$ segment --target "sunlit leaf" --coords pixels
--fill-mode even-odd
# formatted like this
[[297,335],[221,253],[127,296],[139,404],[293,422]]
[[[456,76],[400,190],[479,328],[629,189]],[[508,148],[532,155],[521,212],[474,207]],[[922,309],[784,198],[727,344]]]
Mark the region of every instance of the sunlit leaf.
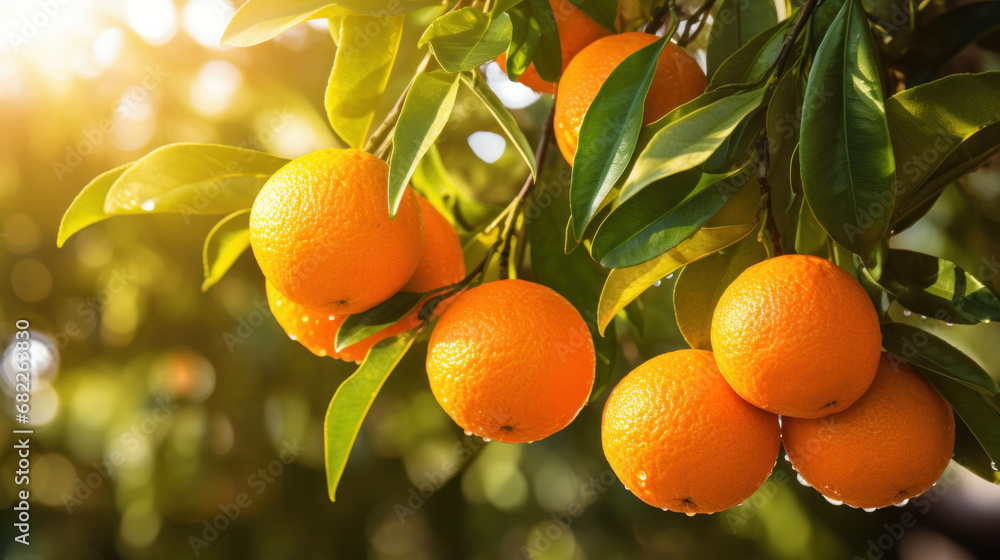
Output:
[[399,46],[403,28],[404,16],[384,17],[352,14],[340,18],[338,47],[325,95],[325,107],[330,124],[336,133],[351,147],[361,150],[387,84]]
[[866,264],[872,265],[876,248],[888,231],[895,190],[894,172],[895,168],[883,103],[874,43],[870,35],[867,18],[858,0],[849,0],[838,15],[818,50],[807,83],[805,97],[809,101],[803,106],[800,145],[801,170],[804,192],[819,223],[835,242],[862,257]]
[[219,221],[207,235],[203,249],[204,280],[201,287],[202,291],[206,291],[221,279],[237,260],[250,246],[250,236],[249,227],[250,209],[236,211]]
[[708,88],[712,90],[725,85],[745,83],[752,84],[760,81],[771,71],[782,48],[782,44],[789,29],[790,23],[795,16],[796,11],[791,17],[784,20],[759,33],[732,54],[723,60],[712,73]]
[[744,119],[758,108],[764,96],[763,88],[724,97],[708,105],[683,116],[656,132],[637,157],[633,168],[619,197],[623,202],[650,184],[658,180],[702,164],[716,151]]
[[514,118],[477,71],[462,73],[462,80],[484,104],[506,135],[512,142],[515,148],[519,152],[531,171],[533,176],[536,172],[536,164],[533,152],[526,138]]
[[760,242],[753,236],[747,236],[737,243],[721,250],[714,254],[686,265],[677,277],[673,294],[674,312],[679,329],[686,342],[694,349],[712,350],[710,338],[712,316],[716,305],[728,285],[743,271],[767,258],[767,253],[764,243]]
[[1000,321],[1000,302],[995,294],[975,277],[947,260],[908,250],[891,249],[876,281],[905,307],[917,313],[950,323],[973,324],[992,321]]
[[571,213],[575,238],[581,239],[586,228],[625,169],[632,155],[642,123],[644,101],[656,70],[659,57],[668,41],[665,37],[629,55],[615,68],[601,86],[585,115],[580,128],[578,148],[573,160],[570,194]]
[[535,54],[535,50],[540,40],[542,32],[541,23],[534,17],[530,6],[526,2],[515,7],[508,12],[512,28],[511,39],[506,51],[505,69],[508,77],[511,81],[516,81],[530,65]]
[[902,358],[910,364],[924,368],[954,380],[966,386],[986,394],[994,395],[1000,392],[997,382],[977,363],[957,349],[941,339],[927,332],[903,323],[889,323],[882,325],[883,347],[889,352]]
[[723,0],[715,13],[707,44],[707,59],[708,75],[710,79],[722,62],[757,35],[763,32],[777,23],[777,13],[773,2],[769,0],[748,1],[744,0]]
[[89,225],[103,220],[109,216],[105,213],[104,206],[107,195],[112,186],[133,163],[129,163],[103,173],[91,181],[77,196],[66,211],[62,218],[57,235],[57,246],[61,248],[69,237]]
[[531,61],[540,77],[544,80],[553,83],[557,82],[561,75],[563,67],[561,44],[555,18],[548,0],[526,0],[513,9],[530,9],[530,17],[536,21],[539,29],[539,33]]
[[333,502],[349,455],[367,412],[382,386],[389,375],[406,353],[415,339],[418,331],[411,331],[382,341],[374,345],[358,369],[339,386],[327,409],[324,424],[325,461],[329,498]]
[[1000,151],[1000,105],[996,100],[1000,85],[1000,72],[954,75],[898,93],[887,100],[885,107],[896,165],[897,199],[892,218],[894,230],[899,231],[916,220],[928,201],[933,202],[948,184],[982,164]]
[[[601,224],[593,240],[592,256],[604,266],[610,268],[622,268],[647,262],[681,243],[705,223],[751,181],[754,168],[749,166],[728,174],[703,174],[694,169],[665,178],[615,208]],[[756,189],[749,189],[747,207],[756,210],[755,202],[760,196]]]
[[471,70],[495,58],[505,51],[511,37],[511,19],[504,13],[495,18],[472,7],[466,7],[455,11],[450,11],[439,17],[428,27],[418,42],[418,46],[428,45],[443,69],[451,73]]
[[338,329],[335,339],[335,351],[340,351],[366,339],[396,324],[421,306],[422,302],[430,295],[443,291],[443,288],[429,293],[398,292],[383,302],[365,311],[350,315],[345,320]]
[[417,164],[444,128],[453,109],[459,85],[459,74],[447,74],[441,70],[417,75],[402,107],[393,135],[393,148],[389,163],[389,178],[388,189],[390,214],[394,216],[405,192],[405,188]]

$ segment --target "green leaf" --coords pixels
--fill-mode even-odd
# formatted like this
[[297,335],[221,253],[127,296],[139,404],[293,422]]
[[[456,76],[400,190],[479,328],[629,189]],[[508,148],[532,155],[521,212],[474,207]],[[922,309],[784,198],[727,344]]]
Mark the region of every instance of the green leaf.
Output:
[[841,11],[845,3],[845,0],[822,0],[814,9],[810,19],[808,33],[810,37],[812,52],[814,53],[830,29],[834,21]]
[[678,276],[674,285],[673,300],[675,317],[682,336],[691,347],[697,349],[712,350],[710,338],[712,316],[717,303],[728,286],[738,275],[751,266],[768,258],[765,245],[752,236],[747,236],[737,243],[709,256],[686,265]]
[[559,292],[576,307],[587,324],[594,342],[597,359],[595,378],[591,398],[597,397],[610,382],[618,347],[613,327],[603,336],[597,325],[596,314],[599,297],[608,272],[590,258],[585,251],[577,251],[567,255],[564,250],[565,230],[563,226],[569,219],[568,193],[564,182],[552,180],[538,183],[533,191],[525,217],[527,224],[533,279]]
[[[955,448],[952,458],[954,461],[985,480],[995,484],[1000,484],[1000,475],[994,467],[995,463],[977,439],[975,435],[961,418],[956,423]],[[973,391],[960,387],[964,397],[970,398],[969,394],[976,395]],[[994,425],[988,425],[984,428],[995,430],[1000,428]],[[988,422],[992,420],[990,416],[984,414],[983,418]],[[970,415],[966,411],[966,416]]]
[[[985,478],[997,484],[998,478],[994,465],[1000,464],[1000,415],[987,401],[982,394],[942,376],[930,374],[925,376],[941,393],[951,405],[956,415],[972,434],[984,453],[988,456],[992,464],[991,466],[981,465],[977,468],[970,469],[982,476],[981,472],[987,469],[992,471],[992,478]],[[962,451],[969,450],[968,440],[963,442]],[[956,439],[961,432],[956,428]],[[967,452],[964,457],[970,457]]]
[[204,280],[201,287],[202,291],[206,291],[221,279],[237,260],[250,246],[250,236],[249,227],[250,209],[245,209],[233,212],[221,220],[211,229],[206,238],[203,250]]
[[211,214],[224,214],[250,207],[260,189],[271,175],[286,164],[288,160],[257,151],[234,147],[209,144],[181,143],[160,147],[139,160],[121,175],[108,192],[105,202],[105,212],[110,215],[154,213]]
[[943,340],[927,332],[903,323],[890,323],[882,325],[883,347],[889,352],[902,358],[912,365],[924,368],[954,380],[968,387],[987,394],[994,395],[1000,392],[1000,386],[979,364]]
[[536,164],[534,154],[529,143],[514,118],[477,71],[462,73],[462,80],[483,103],[503,130],[530,169],[533,177],[536,173]]
[[656,259],[637,266],[611,270],[601,292],[597,315],[598,327],[603,331],[619,311],[634,300],[657,281],[674,272],[683,266],[717,252],[739,241],[756,230],[759,224],[753,208],[746,208],[746,200],[740,196],[725,207],[706,224],[686,240]]
[[828,237],[816,219],[814,214],[807,201],[803,200],[796,224],[796,234],[794,248],[796,253],[818,256],[824,258],[830,258],[829,252]]
[[717,66],[712,73],[708,89],[713,90],[725,85],[734,84],[752,84],[761,81],[773,68],[781,51],[785,37],[796,12],[792,16],[756,35]]
[[648,185],[658,180],[702,164],[717,150],[744,119],[758,109],[764,95],[763,88],[729,95],[681,117],[667,125],[654,134],[637,158],[620,195],[620,200],[625,201]]
[[385,17],[352,14],[340,18],[338,47],[325,95],[325,107],[330,124],[336,133],[351,147],[361,149],[383,95],[395,60],[403,30],[404,16]]
[[[616,23],[618,15],[618,10],[619,0],[572,0],[572,4],[579,10],[585,13],[597,23],[607,30],[613,33],[617,33]],[[556,15],[557,18],[561,16]]]
[[709,79],[725,60],[753,38],[777,23],[777,14],[773,2],[769,0],[723,0],[715,13],[707,44],[707,62]]
[[558,81],[562,73],[563,66],[561,44],[555,18],[548,0],[528,0],[517,7],[530,7],[531,17],[536,21],[540,31],[537,44],[534,49],[534,54],[531,61],[540,77],[544,80],[553,83]]
[[982,164],[1000,151],[1000,105],[996,101],[996,92],[1000,90],[1000,72],[954,75],[898,93],[887,100],[885,107],[896,165],[897,199],[892,218],[895,231],[899,231],[922,215],[919,210],[935,199],[948,184]]
[[951,323],[970,324],[1000,320],[1000,301],[990,289],[969,273],[946,260],[913,251],[891,249],[883,266],[881,275],[877,280],[881,287],[892,294],[904,307],[920,314]]
[[511,81],[516,81],[530,65],[535,54],[535,50],[541,37],[541,23],[533,17],[533,13],[529,5],[526,3],[516,6],[508,12],[512,27],[511,40],[507,48],[505,66],[506,74]]
[[495,0],[490,9],[489,13],[493,18],[499,14],[507,12],[519,4],[524,0]]
[[374,335],[397,323],[419,307],[427,297],[445,291],[447,287],[425,293],[407,292],[398,292],[383,302],[363,312],[349,315],[341,325],[336,334],[335,341],[335,351],[340,351]]
[[329,496],[331,501],[335,501],[335,495],[352,447],[365,417],[381,387],[415,340],[418,331],[412,331],[382,341],[374,345],[358,369],[340,385],[330,403],[324,420],[325,461]]
[[[610,268],[622,268],[641,264],[657,257],[681,243],[703,225],[751,181],[754,169],[752,164],[728,174],[703,174],[694,169],[667,177],[614,209],[602,223],[593,240],[592,256],[604,266]],[[753,189],[748,189],[743,203],[755,213],[760,194]]]
[[615,68],[601,86],[585,115],[580,128],[579,147],[573,161],[570,192],[570,204],[575,239],[581,239],[586,228],[624,171],[632,155],[642,124],[644,101],[656,70],[658,59],[668,40],[664,37],[630,55]]
[[482,64],[494,59],[506,50],[511,37],[511,19],[504,13],[495,19],[471,6],[454,11],[450,11],[439,17],[428,27],[418,42],[418,47],[427,44],[443,69],[452,73],[475,69]]
[[444,128],[454,106],[459,84],[459,74],[447,74],[441,70],[417,75],[414,79],[402,107],[393,135],[393,147],[389,163],[389,174],[388,189],[390,214],[394,217],[405,191],[405,188],[417,164]]
[[[777,198],[779,193],[792,193],[792,183],[791,174],[793,153],[799,141],[799,130],[803,100],[803,82],[797,66],[788,69],[780,79],[769,102],[766,117],[767,135],[770,153],[769,182],[773,195]],[[776,207],[776,218],[781,217],[781,210]]]
[[113,185],[133,163],[128,163],[99,175],[86,186],[82,190],[73,201],[62,217],[57,236],[57,246],[62,247],[68,238],[85,227],[109,217],[104,210],[104,204],[108,193]]
[[910,47],[903,58],[898,63],[906,78],[906,86],[910,88],[929,81],[948,62],[976,40],[992,30],[1000,28],[1000,2],[984,1],[957,6],[934,19],[919,26],[906,40]]
[[819,223],[836,243],[861,256],[865,264],[872,265],[876,248],[889,229],[895,190],[893,154],[884,110],[875,48],[864,12],[858,0],[849,0],[838,15],[818,50],[807,82],[805,98],[811,101],[803,106],[800,154],[803,189]]

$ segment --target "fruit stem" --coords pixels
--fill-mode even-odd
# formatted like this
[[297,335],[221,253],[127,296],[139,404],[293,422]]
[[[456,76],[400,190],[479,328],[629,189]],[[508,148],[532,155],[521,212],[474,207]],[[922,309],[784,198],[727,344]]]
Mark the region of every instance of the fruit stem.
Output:
[[673,30],[675,31],[680,19],[675,0],[665,0],[664,3],[653,12],[651,21],[647,23],[643,30],[646,33],[655,34],[664,23],[666,15],[669,13],[671,17],[671,21],[673,25]]
[[[677,41],[678,46],[684,47],[689,43],[697,38],[704,26],[711,10],[716,0],[706,0],[702,5],[685,20],[687,24],[684,31]],[[690,21],[697,19],[696,25],[692,25]]]
[[[761,128],[756,141],[756,148],[757,168],[756,177],[760,186],[762,220],[770,235],[771,242],[775,256],[781,256],[784,252],[781,243],[781,235],[775,222],[773,210],[771,204],[770,187],[768,177],[770,161],[770,145],[767,134],[767,127],[766,122]],[[770,98],[780,79],[798,37],[812,13],[819,0],[806,0],[803,5],[793,26],[785,38],[780,52],[774,67],[774,74],[769,80],[765,97],[770,103]]]
[[520,209],[526,196],[542,175],[544,168],[549,146],[553,137],[553,125],[555,104],[549,110],[547,117],[541,127],[538,144],[535,151],[536,173],[529,174],[521,188],[508,207],[506,219],[500,238],[503,244],[500,255],[499,268],[500,279],[505,279],[509,278],[509,259],[511,248],[511,241]]

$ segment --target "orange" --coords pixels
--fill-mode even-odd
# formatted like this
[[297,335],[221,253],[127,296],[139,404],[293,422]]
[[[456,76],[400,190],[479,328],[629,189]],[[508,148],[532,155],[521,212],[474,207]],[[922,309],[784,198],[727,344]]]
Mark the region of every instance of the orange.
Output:
[[387,188],[388,168],[384,162],[364,151],[331,149],[311,153],[286,164],[267,181],[253,204],[250,219],[251,247],[264,276],[282,293],[298,303],[329,315],[351,314],[366,310],[396,293],[413,274],[421,255],[422,233],[420,210],[415,195],[408,188],[394,220],[389,217]]
[[[603,84],[614,69],[628,56],[660,38],[654,35],[640,32],[631,32],[604,37],[593,42],[577,54],[566,69],[561,79],[555,105],[554,128],[557,143],[566,160],[572,164],[577,148],[580,128],[585,114]],[[643,125],[656,121],[678,106],[699,96],[707,86],[706,76],[695,59],[682,48],[668,42],[659,58],[656,70],[644,103]]]
[[[562,60],[562,70],[565,71],[571,60],[585,47],[597,39],[607,36],[611,33],[595,22],[587,15],[567,0],[549,0],[559,35]],[[517,81],[540,93],[554,94],[556,90],[556,84],[543,80],[539,75],[533,64],[529,65],[519,77]],[[502,53],[496,60],[502,70],[506,73],[506,53]]]
[[955,425],[951,407],[935,388],[913,368],[896,357],[885,354],[880,360],[874,382],[866,393],[847,410],[819,419],[783,418],[782,437],[789,458],[804,480],[828,498],[861,508],[878,508],[901,502],[925,492],[937,481],[947,466],[954,449]]
[[763,484],[775,465],[780,446],[778,417],[746,403],[729,387],[717,369],[711,352],[700,350],[681,350],[658,356],[644,363],[625,376],[612,391],[605,406],[602,422],[602,444],[607,460],[623,484],[641,500],[655,507],[688,514],[717,512],[741,503]]
[[828,260],[806,255],[787,255],[766,260],[745,270],[724,291],[714,311],[711,328],[711,343],[720,371],[736,392],[750,403],[774,413],[792,417],[816,418],[844,410],[864,394],[875,375],[881,350],[881,335],[878,316],[864,289],[851,275]]
[[[318,356],[329,356],[347,361],[361,361],[375,343],[417,327],[420,322],[418,308],[392,326],[338,352],[334,349],[337,331],[349,315],[335,316],[297,304],[279,292],[271,283],[267,281],[266,288],[269,305],[275,318],[289,336]],[[425,222],[424,246],[421,259],[413,275],[403,290],[423,293],[459,282],[466,275],[461,245],[458,236],[448,221],[432,205],[422,198],[418,198]],[[434,309],[435,316],[442,313],[454,296],[440,302]]]
[[485,283],[460,295],[439,318],[430,340],[426,364],[431,389],[438,402],[453,420],[470,434],[509,443],[531,442],[545,438],[568,425],[587,402],[595,377],[595,351],[588,327],[576,309],[558,293],[540,284],[511,279]]

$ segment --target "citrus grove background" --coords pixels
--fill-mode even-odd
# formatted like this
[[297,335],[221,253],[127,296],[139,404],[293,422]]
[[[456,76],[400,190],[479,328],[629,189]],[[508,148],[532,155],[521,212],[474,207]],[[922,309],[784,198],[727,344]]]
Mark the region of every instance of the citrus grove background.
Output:
[[[603,457],[599,433],[604,396],[584,409],[572,426],[538,444],[513,446],[464,436],[436,403],[427,386],[420,347],[410,352],[375,400],[347,465],[335,504],[328,501],[323,465],[323,417],[331,395],[356,365],[314,356],[284,334],[269,314],[261,273],[248,254],[217,284],[202,294],[201,245],[215,218],[185,215],[116,218],[79,232],[61,249],[55,248],[59,219],[77,193],[96,175],[172,142],[205,142],[247,147],[287,158],[341,145],[328,127],[322,102],[334,50],[324,19],[302,24],[268,42],[246,49],[220,48],[217,42],[235,7],[225,0],[6,0],[0,9],[0,345],[7,346],[18,318],[30,319],[34,338],[48,341],[48,351],[34,355],[39,376],[32,398],[31,547],[13,544],[14,467],[10,369],[3,365],[4,414],[0,416],[0,531],[6,559],[203,558],[518,558],[654,558],[996,558],[1000,549],[1000,489],[952,464],[936,487],[902,507],[869,512],[829,505],[820,494],[799,484],[788,463],[780,458],[772,476],[752,498],[720,515],[690,517],[649,508],[624,489]],[[520,187],[528,168],[478,101],[464,88],[438,144],[451,194],[470,225],[498,214]],[[927,217],[893,240],[893,247],[918,250],[950,260],[1000,290],[1000,171],[995,160],[946,191]],[[647,358],[686,346],[672,315],[672,277],[640,296],[645,310],[644,337],[632,337],[621,327],[615,381]],[[995,378],[1000,378],[999,325],[952,326],[896,311],[896,319],[929,330],[975,358]],[[529,138],[535,138],[553,100],[507,81],[492,63],[485,76]],[[949,72],[1000,70],[1000,59],[986,38],[950,63]],[[541,184],[558,205],[570,182],[554,163]],[[418,13],[402,40],[412,42],[435,15]],[[410,78],[401,74],[390,79],[385,111]],[[425,52],[403,48],[396,63],[413,67]],[[688,47],[704,62],[703,40]],[[193,551],[191,536],[206,543]]]

